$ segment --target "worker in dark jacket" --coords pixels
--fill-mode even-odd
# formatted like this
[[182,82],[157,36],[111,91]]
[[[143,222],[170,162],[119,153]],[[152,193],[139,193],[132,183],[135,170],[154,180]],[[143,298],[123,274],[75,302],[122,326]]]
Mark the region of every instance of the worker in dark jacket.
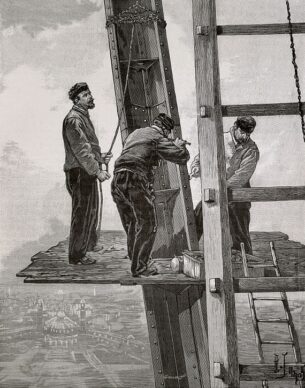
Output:
[[[224,133],[225,156],[226,162],[226,176],[228,188],[250,188],[250,180],[256,168],[257,163],[259,159],[259,151],[256,144],[250,137],[256,126],[256,120],[251,116],[246,116],[242,117],[238,117],[230,131]],[[233,249],[240,250],[240,243],[244,243],[246,253],[252,254],[252,247],[249,230],[250,218],[250,212],[251,202],[244,202],[242,203],[229,203],[229,223]],[[202,202],[199,202],[195,210],[195,218],[198,238],[199,240],[203,232],[203,227]],[[191,176],[196,177],[200,177],[200,164],[199,155],[197,155],[191,165]]]
[[75,103],[65,118],[63,124],[63,137],[65,149],[65,159],[64,170],[66,174],[66,183],[67,189],[72,198],[72,212],[69,245],[69,264],[95,264],[95,260],[85,256],[87,252],[95,249],[98,237],[96,231],[98,220],[98,194],[97,179],[101,182],[111,177],[107,172],[102,170],[102,163],[108,163],[112,155],[102,154],[100,149],[98,140],[92,123],[89,116],[88,110],[95,107],[94,100],[89,89],[87,84],[82,82],[74,85],[69,92],[69,98]]
[[154,203],[153,182],[153,168],[157,166],[160,159],[166,160],[178,164],[186,164],[189,158],[189,154],[185,146],[186,142],[180,139],[173,140],[168,138],[171,131],[174,127],[174,122],[170,117],[161,112],[154,120],[152,126],[135,130],[127,138],[120,156],[115,162],[114,177],[112,183],[112,195],[118,209],[122,223],[127,235],[127,241],[128,255],[131,260],[131,272],[134,277],[141,276],[147,276],[156,274],[157,270],[149,261],[155,238],[157,229],[156,214]]

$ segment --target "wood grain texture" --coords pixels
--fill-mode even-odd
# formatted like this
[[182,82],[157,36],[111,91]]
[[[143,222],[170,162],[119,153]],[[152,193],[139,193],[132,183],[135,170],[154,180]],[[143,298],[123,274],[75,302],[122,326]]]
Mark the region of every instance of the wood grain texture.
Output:
[[[259,116],[266,116],[289,115],[299,115],[299,109],[297,103],[275,103],[273,104],[252,104],[230,105],[222,105],[221,109],[223,117],[234,117],[246,115]],[[302,103],[303,111],[305,108],[305,103]]]
[[[262,35],[285,34],[289,34],[289,28],[288,23],[279,23],[275,24],[255,24],[233,25],[221,25],[217,26],[217,34],[220,35]],[[292,27],[294,35],[295,34],[305,33],[305,23],[293,23]]]
[[[223,292],[219,295],[212,295],[207,287],[207,312],[211,387],[216,388],[232,387],[239,388],[239,380],[236,320],[234,295],[232,279],[232,272],[226,185],[222,119],[221,108],[220,85],[216,28],[216,11],[215,0],[193,0],[193,15],[194,49],[196,84],[197,106],[197,118],[201,172],[202,194],[207,188],[215,189],[216,199],[214,203],[205,203],[202,197],[203,211],[205,273],[206,279],[215,278],[221,278],[223,286]],[[215,362],[223,362],[226,372],[224,379],[214,378],[213,367]],[[210,33],[206,36],[197,34],[197,26],[209,26]],[[208,117],[201,117],[202,106],[210,107]]]
[[234,278],[234,289],[236,293],[255,292],[290,292],[305,291],[305,276],[299,277],[283,277],[279,278],[277,277],[245,278]]
[[278,373],[274,373],[274,364],[254,364],[250,365],[242,364],[240,366],[240,377],[241,381],[260,381],[266,379],[270,381],[274,380],[287,381],[293,381],[295,378],[289,376],[287,372],[289,367],[293,367],[296,372],[300,373],[305,365],[301,363],[286,363],[286,374],[284,377],[282,368]]
[[260,187],[244,188],[228,189],[228,197],[229,201],[236,202],[258,202],[281,201],[286,201],[305,200],[305,186],[278,186],[274,187]]

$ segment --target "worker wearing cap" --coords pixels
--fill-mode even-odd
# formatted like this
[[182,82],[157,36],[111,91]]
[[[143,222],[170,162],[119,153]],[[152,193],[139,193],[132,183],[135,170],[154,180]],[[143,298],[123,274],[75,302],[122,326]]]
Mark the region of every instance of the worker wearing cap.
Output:
[[96,231],[98,220],[98,194],[97,179],[101,182],[111,177],[107,172],[102,170],[102,163],[108,163],[112,155],[101,153],[99,142],[95,133],[94,127],[90,119],[88,110],[95,107],[94,100],[87,84],[83,82],[74,85],[69,92],[69,97],[74,103],[72,108],[66,116],[63,123],[63,136],[65,151],[65,160],[64,169],[66,176],[66,183],[67,189],[72,198],[72,212],[69,245],[69,264],[95,264],[95,260],[85,256],[87,252],[97,249],[97,241],[98,237]]
[[[238,117],[230,131],[224,133],[227,187],[230,188],[250,188],[250,180],[256,168],[259,157],[259,151],[257,146],[254,141],[250,137],[256,126],[256,120],[251,116],[246,116],[242,117]],[[247,253],[252,254],[252,247],[249,230],[250,218],[250,212],[251,202],[244,202],[242,203],[229,203],[229,223],[233,249],[240,250],[240,245],[243,241]],[[198,239],[200,239],[203,232],[202,205],[202,201],[195,207],[195,216]],[[199,155],[197,155],[191,165],[191,176],[196,177],[200,177],[200,164]]]
[[131,272],[134,277],[153,275],[157,273],[157,269],[150,263],[151,253],[155,239],[157,229],[156,214],[154,203],[153,182],[153,168],[157,166],[160,159],[165,160],[181,165],[186,164],[189,158],[189,154],[185,146],[186,142],[178,138],[174,140],[167,138],[174,127],[174,121],[164,113],[160,113],[153,121],[153,125],[143,128],[136,129],[127,137],[121,154],[115,163],[114,176],[112,183],[112,195],[118,209],[124,229],[127,235],[127,243],[128,255],[131,260]]

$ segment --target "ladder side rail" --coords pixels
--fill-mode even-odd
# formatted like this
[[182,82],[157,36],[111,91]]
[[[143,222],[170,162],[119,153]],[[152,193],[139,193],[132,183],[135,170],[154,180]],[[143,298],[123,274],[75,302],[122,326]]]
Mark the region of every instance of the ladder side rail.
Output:
[[[293,345],[292,345],[296,361],[301,363],[302,361],[302,355],[298,338],[298,335],[296,330],[294,324],[286,292],[281,291],[283,292],[280,292],[284,309],[286,317],[287,318],[290,337],[293,343]],[[274,242],[270,242],[270,246],[272,258],[275,268],[276,276],[279,277],[281,276],[280,270],[275,250]]]
[[[255,339],[258,349],[259,359],[261,363],[265,362],[262,346],[262,341],[260,333],[260,330],[258,322],[257,314],[252,292],[248,292],[248,298],[250,309]],[[245,277],[249,277],[249,273],[247,259],[245,250],[244,245],[245,244],[241,243],[241,248],[243,267]]]
[[[211,384],[212,388],[240,387],[239,376],[235,298],[233,288],[231,254],[231,244],[229,228],[228,208],[224,153],[223,127],[222,123],[220,89],[218,54],[216,28],[216,11],[215,0],[193,0],[193,20],[197,106],[197,118],[201,171],[202,198],[204,237],[205,277],[206,275],[208,334]],[[210,279],[220,278],[221,287],[217,294],[211,292],[209,286]],[[215,193],[215,202],[204,202],[206,189],[212,189]],[[206,36],[197,34],[198,26],[209,26],[211,32]]]

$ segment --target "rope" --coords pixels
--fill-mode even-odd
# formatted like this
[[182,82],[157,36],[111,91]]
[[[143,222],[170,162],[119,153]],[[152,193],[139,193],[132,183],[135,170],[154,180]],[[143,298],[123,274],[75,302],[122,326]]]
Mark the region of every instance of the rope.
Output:
[[122,116],[124,109],[124,103],[127,89],[130,70],[131,60],[132,49],[134,36],[135,25],[133,22],[132,26],[131,37],[129,49],[128,60],[127,70],[125,83],[123,92],[122,105],[121,109],[119,113],[117,126],[116,127],[114,136],[108,152],[106,153],[110,154],[112,150],[119,132],[120,124]]
[[295,83],[297,91],[298,97],[298,111],[301,119],[301,123],[302,131],[304,141],[305,143],[305,128],[304,111],[302,103],[302,100],[300,84],[298,70],[298,66],[296,62],[296,53],[294,40],[293,31],[293,27],[291,19],[291,14],[289,0],[286,0],[287,14],[287,18],[289,26],[290,46],[292,53],[292,62],[294,69],[294,73]]

